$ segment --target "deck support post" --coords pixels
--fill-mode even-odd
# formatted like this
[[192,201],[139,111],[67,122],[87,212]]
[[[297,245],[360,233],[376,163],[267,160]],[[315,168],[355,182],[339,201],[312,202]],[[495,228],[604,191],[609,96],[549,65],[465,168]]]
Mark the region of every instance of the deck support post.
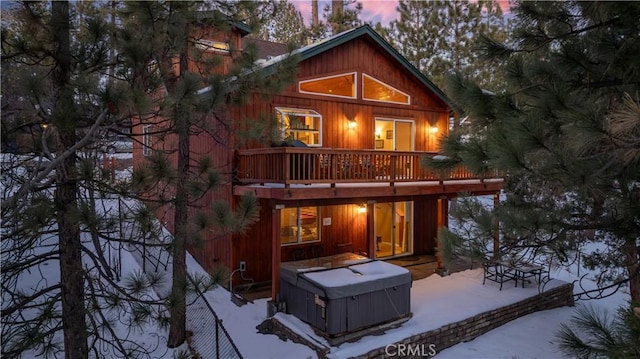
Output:
[[438,249],[437,257],[437,268],[442,270],[442,255],[441,251],[442,245],[440,235],[440,227],[448,227],[448,218],[449,200],[445,195],[437,199],[437,229],[436,245]]
[[[495,220],[494,226],[493,245],[493,259],[497,260],[498,259],[500,254],[499,251],[500,242],[499,244],[499,229],[500,225],[499,220],[496,215]],[[499,204],[499,193],[495,193],[493,196],[494,213],[495,213],[495,209]]]
[[280,285],[280,274],[281,252],[280,232],[281,214],[281,209],[285,207],[282,205],[276,205],[272,210],[272,257],[272,286],[271,284],[272,291],[271,296],[273,301],[277,301]]
[[367,216],[366,221],[367,221],[366,225],[367,231],[366,229],[367,237],[367,247],[368,257],[375,260],[377,245],[375,237],[374,239],[375,233],[374,221],[375,201],[367,201]]

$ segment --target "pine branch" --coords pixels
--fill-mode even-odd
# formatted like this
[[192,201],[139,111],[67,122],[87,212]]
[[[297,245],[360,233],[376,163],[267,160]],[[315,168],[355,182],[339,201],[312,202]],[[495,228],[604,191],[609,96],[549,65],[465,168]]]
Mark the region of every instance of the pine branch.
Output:
[[50,286],[39,291],[29,296],[25,297],[17,303],[13,303],[7,307],[3,307],[1,311],[2,317],[10,316],[17,311],[22,310],[26,304],[33,302],[36,299],[44,295],[53,291],[61,289],[61,284],[56,284],[51,286]]
[[53,170],[59,166],[68,158],[75,155],[77,151],[93,141],[93,134],[104,120],[108,113],[106,109],[100,113],[93,125],[85,135],[72,146],[64,151],[61,155],[51,159],[50,163],[33,179],[24,185],[13,195],[5,200],[3,203],[3,208],[12,208],[28,194],[33,191],[34,187],[49,175]]

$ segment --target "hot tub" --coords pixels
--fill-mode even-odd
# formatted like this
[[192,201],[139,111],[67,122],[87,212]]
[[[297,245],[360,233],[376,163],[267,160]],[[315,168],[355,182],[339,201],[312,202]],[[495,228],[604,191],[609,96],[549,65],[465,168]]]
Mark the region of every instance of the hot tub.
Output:
[[385,262],[371,259],[350,253],[333,256],[317,258],[309,260],[281,263],[281,273],[280,300],[286,302],[286,312],[292,314],[330,337],[339,336],[410,316],[410,299],[411,275],[407,269]]

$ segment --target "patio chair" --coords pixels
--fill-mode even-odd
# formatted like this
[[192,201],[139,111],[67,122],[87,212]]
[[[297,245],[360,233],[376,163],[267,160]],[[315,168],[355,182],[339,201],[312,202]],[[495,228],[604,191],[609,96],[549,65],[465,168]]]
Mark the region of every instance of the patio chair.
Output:
[[485,261],[483,265],[484,265],[484,272],[483,285],[489,280],[500,284],[500,290],[502,290],[503,283],[511,280],[515,280],[515,285],[517,288],[517,276],[509,269],[498,262],[489,261]]
[[521,286],[524,288],[526,282],[531,283],[533,278],[539,285],[542,284],[543,276],[547,282],[550,278],[550,272],[549,263],[534,249],[529,248],[517,254],[502,262],[504,266],[510,269],[515,273],[516,279],[522,281]]

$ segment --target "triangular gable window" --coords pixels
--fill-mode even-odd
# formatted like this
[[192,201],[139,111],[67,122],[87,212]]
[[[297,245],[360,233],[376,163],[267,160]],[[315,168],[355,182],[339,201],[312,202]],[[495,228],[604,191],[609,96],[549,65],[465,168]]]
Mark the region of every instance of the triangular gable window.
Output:
[[313,79],[311,80],[300,81],[299,86],[299,91],[302,93],[308,93],[329,96],[352,98],[356,98],[356,92],[355,79],[356,73],[348,73],[339,75]]
[[364,74],[362,75],[363,81],[363,99],[367,100],[385,102],[404,104],[410,104],[410,97],[409,95],[382,82],[370,76]]

